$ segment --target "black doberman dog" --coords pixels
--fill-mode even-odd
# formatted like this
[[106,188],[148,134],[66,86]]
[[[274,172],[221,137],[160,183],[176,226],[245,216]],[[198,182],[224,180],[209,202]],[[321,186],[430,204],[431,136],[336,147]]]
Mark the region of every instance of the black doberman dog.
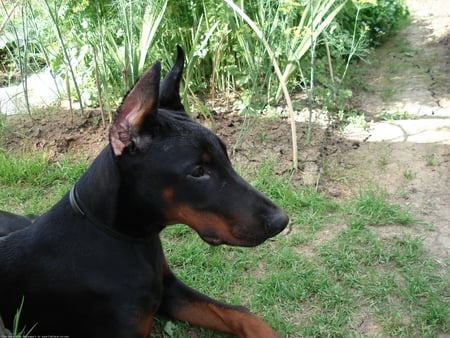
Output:
[[160,84],[160,63],[156,62],[135,84],[118,109],[109,134],[110,142],[66,195],[54,206],[31,225],[0,238],[0,313],[7,327],[12,327],[13,318],[23,299],[23,306],[19,324],[31,328],[34,324],[33,335],[52,335],[76,337],[148,337],[152,328],[153,317],[157,313],[195,325],[244,337],[278,337],[277,333],[263,321],[242,307],[223,304],[190,288],[177,279],[170,269],[163,254],[159,233],[167,225],[178,223],[186,224],[195,230],[201,238],[212,245],[256,246],[282,231],[288,223],[288,218],[282,210],[241,178],[232,168],[224,145],[214,133],[194,121],[185,113],[179,94],[184,58],[182,50],[178,47],[178,56],[172,69]]

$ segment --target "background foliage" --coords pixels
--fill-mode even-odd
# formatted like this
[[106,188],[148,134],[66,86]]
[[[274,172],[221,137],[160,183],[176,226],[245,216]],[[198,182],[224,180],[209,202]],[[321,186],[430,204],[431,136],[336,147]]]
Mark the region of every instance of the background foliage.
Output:
[[[3,84],[10,84],[43,67],[50,67],[53,75],[65,78],[71,99],[90,106],[102,104],[109,113],[146,67],[155,60],[160,59],[167,70],[172,62],[176,45],[180,44],[187,53],[184,96],[191,105],[199,103],[193,94],[206,96],[240,91],[239,99],[234,104],[239,111],[258,110],[268,103],[277,104],[281,97],[278,82],[266,51],[253,32],[225,3],[212,0],[188,1],[149,0],[145,1],[125,0],[74,1],[64,0],[25,0],[2,2],[2,31],[0,37],[0,70]],[[281,0],[241,0],[238,4],[258,26],[274,51],[281,69],[285,71],[287,84],[292,91],[304,91],[309,87],[313,70],[317,87],[317,103],[329,111],[345,110],[345,100],[351,97],[351,87],[346,80],[349,66],[365,56],[371,47],[380,43],[400,26],[409,15],[402,1],[384,0],[311,0],[307,1]],[[311,35],[311,29],[317,29],[326,20],[330,20],[300,55],[298,49]],[[332,10],[344,3],[343,10],[331,18]],[[311,57],[310,48],[315,50],[315,62],[311,63]]]

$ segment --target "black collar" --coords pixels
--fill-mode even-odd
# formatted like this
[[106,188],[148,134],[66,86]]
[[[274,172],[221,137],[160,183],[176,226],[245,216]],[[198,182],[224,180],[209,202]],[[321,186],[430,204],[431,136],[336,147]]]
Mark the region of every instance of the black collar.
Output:
[[83,218],[86,218],[98,228],[107,234],[118,239],[129,242],[137,242],[139,243],[144,242],[149,238],[145,237],[140,238],[136,237],[133,237],[117,231],[113,229],[109,226],[101,222],[85,207],[80,199],[77,191],[76,184],[74,184],[71,189],[69,193],[69,198],[70,204],[73,210]]

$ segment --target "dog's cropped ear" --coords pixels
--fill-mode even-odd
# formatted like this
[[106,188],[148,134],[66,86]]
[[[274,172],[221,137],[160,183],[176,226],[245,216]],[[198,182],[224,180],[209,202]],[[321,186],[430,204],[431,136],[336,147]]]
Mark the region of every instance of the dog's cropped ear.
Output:
[[180,92],[180,84],[183,70],[184,66],[184,53],[181,47],[177,45],[177,57],[175,62],[171,70],[165,77],[161,84],[159,97],[160,101],[160,107],[173,110],[179,110],[184,111],[184,107],[181,101]]
[[125,148],[131,143],[136,141],[134,139],[149,120],[156,120],[156,116],[158,109],[158,104],[161,70],[161,66],[159,62],[155,62],[151,67],[136,83],[129,93],[127,94],[118,110],[116,117],[110,129],[110,143],[116,156],[120,156]]

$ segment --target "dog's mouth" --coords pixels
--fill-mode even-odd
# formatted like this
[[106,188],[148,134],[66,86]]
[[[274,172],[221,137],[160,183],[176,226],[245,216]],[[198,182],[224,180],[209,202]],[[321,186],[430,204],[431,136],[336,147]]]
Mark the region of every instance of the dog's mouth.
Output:
[[208,235],[201,235],[200,233],[200,236],[204,241],[213,246],[217,246],[223,244],[227,244],[220,238]]
[[253,247],[258,245],[264,242],[268,238],[258,239],[251,237],[242,236],[242,235],[238,236],[234,236],[231,238],[227,239],[219,237],[214,234],[208,233],[199,233],[199,235],[204,241],[213,246],[226,245],[245,247]]

